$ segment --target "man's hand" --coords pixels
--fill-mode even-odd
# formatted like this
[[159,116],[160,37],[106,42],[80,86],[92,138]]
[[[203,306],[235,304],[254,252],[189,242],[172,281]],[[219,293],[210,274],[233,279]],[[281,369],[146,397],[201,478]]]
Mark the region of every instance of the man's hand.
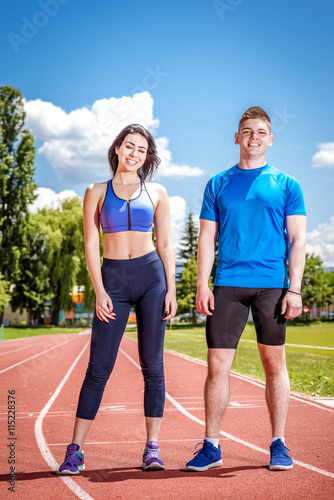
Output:
[[302,299],[300,295],[295,293],[289,292],[287,292],[282,302],[281,314],[284,315],[286,319],[290,319],[298,317],[302,312]]
[[[213,293],[208,286],[202,286],[197,288],[196,303],[196,308],[199,313],[207,316],[212,315],[212,311],[211,313],[209,309],[214,310],[214,297]],[[208,306],[209,303],[209,308]]]

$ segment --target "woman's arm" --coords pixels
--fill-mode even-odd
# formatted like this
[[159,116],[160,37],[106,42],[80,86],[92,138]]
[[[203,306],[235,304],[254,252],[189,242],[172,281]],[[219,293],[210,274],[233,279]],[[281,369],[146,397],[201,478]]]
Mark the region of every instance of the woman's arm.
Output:
[[109,296],[104,289],[101,272],[100,253],[100,240],[99,217],[99,201],[103,192],[103,185],[98,185],[92,184],[86,189],[83,205],[83,214],[85,245],[85,252],[87,267],[92,280],[93,285],[96,297],[96,311],[98,318],[102,321],[109,323],[108,318],[115,319],[112,302]]
[[167,320],[175,316],[177,307],[176,296],[175,273],[175,261],[174,252],[171,239],[170,220],[170,207],[167,192],[163,186],[156,184],[154,184],[156,204],[154,218],[154,223],[157,247],[157,252],[162,262],[164,267],[167,287],[167,291],[165,299],[165,310],[166,316],[162,319]]

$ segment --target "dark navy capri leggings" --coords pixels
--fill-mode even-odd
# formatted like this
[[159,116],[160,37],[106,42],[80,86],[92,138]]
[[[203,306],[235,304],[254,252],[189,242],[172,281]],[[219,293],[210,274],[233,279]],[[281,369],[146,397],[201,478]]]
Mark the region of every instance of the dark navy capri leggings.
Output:
[[80,393],[76,417],[80,418],[94,420],[100,405],[105,387],[114,366],[122,337],[126,327],[131,307],[136,304],[139,358],[145,386],[144,397],[144,411],[146,417],[162,417],[164,408],[165,396],[165,387],[163,357],[164,340],[166,323],[162,319],[164,312],[164,302],[166,291],[166,283],[163,265],[157,253],[154,251],[138,258],[121,260],[104,258],[101,270],[104,286],[113,303],[113,310],[116,314],[116,319],[107,323],[99,320],[95,310],[93,318],[90,357],[86,374]]

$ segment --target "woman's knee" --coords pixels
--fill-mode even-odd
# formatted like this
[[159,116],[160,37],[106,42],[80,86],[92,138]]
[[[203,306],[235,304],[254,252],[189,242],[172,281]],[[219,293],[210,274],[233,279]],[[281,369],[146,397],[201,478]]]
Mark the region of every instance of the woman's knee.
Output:
[[110,376],[110,373],[99,373],[95,372],[89,368],[88,367],[85,378],[83,382],[83,386],[86,387],[91,388],[97,391],[103,391],[108,380]]
[[154,362],[146,363],[141,365],[141,369],[145,383],[146,384],[152,384],[152,383],[164,381],[164,366],[163,361],[158,361],[160,362]]

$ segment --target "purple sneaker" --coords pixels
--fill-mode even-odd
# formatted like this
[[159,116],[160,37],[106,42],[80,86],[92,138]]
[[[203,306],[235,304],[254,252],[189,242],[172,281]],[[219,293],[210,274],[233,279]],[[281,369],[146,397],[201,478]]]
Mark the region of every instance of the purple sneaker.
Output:
[[57,474],[62,475],[72,475],[77,474],[81,471],[85,469],[84,460],[84,452],[79,452],[80,446],[76,444],[70,444],[67,446],[67,450],[63,464],[59,468]]
[[164,470],[165,467],[160,457],[160,453],[159,446],[158,442],[154,441],[148,441],[147,446],[144,451],[143,457],[143,461],[141,465],[141,470]]

